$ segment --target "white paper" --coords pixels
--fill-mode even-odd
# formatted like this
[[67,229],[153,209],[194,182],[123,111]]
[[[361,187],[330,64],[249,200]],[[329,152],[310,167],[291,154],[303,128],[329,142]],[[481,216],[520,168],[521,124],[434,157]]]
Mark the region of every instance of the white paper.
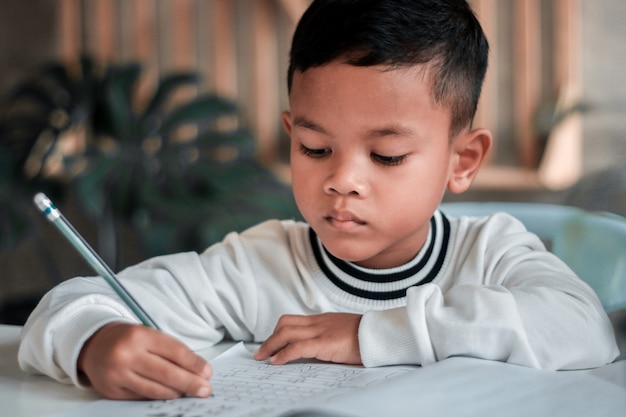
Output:
[[459,357],[444,360],[391,380],[374,388],[368,388],[336,398],[319,407],[315,411],[327,410],[329,416],[352,411],[360,417],[439,417],[443,416],[484,417],[498,416],[519,417],[626,417],[626,362],[622,361],[591,370],[573,371],[547,371],[493,361]]
[[274,366],[254,360],[249,350],[240,342],[210,362],[215,370],[211,382],[213,389],[213,396],[207,399],[185,398],[168,401],[122,401],[100,400],[83,407],[52,415],[56,417],[81,417],[87,415],[91,417],[156,417],[255,416],[274,416],[284,414],[299,409],[314,408],[329,401],[333,398],[368,387],[416,370],[416,367],[404,366],[373,368],[324,363],[317,361],[304,361]]
[[626,360],[592,370],[584,371],[545,371],[497,362],[470,358],[452,358],[421,368],[408,366],[400,367],[366,368],[308,361],[276,366],[254,360],[243,344],[238,344],[213,360],[214,374],[212,381],[214,396],[207,399],[186,398],[170,401],[115,401],[101,400],[73,410],[52,415],[55,417],[143,417],[268,416],[298,417],[331,416],[356,417],[437,417],[446,416],[569,417],[573,416],[590,417],[626,417]]

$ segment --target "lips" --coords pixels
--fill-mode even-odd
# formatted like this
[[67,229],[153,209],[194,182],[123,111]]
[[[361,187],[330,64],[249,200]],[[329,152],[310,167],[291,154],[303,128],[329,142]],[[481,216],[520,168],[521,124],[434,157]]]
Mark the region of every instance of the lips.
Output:
[[351,212],[346,210],[331,210],[325,218],[334,228],[343,231],[349,231],[366,224],[367,223],[358,217],[358,216]]

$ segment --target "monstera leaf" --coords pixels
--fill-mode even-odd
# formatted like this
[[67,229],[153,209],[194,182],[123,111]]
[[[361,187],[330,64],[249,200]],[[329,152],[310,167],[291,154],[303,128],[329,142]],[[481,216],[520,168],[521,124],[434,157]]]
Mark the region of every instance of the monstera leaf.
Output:
[[[134,63],[99,68],[89,57],[84,56],[74,68],[56,64],[48,65],[16,89],[12,95],[7,140],[13,153],[10,158],[15,164],[1,164],[12,175],[17,172],[27,180],[56,179],[77,196],[77,203],[96,224],[99,238],[98,251],[114,268],[118,266],[119,228],[130,226],[138,235],[148,256],[183,250],[200,250],[222,237],[231,230],[239,230],[270,217],[297,217],[297,212],[289,187],[277,180],[273,173],[257,163],[255,141],[250,132],[240,126],[239,110],[235,102],[210,93],[199,93],[201,79],[196,72],[183,72],[166,75],[147,94],[137,95],[143,75],[142,66]],[[21,233],[25,223],[13,219],[13,214],[3,213],[3,221]],[[16,158],[16,148],[21,156]]]
[[32,198],[37,191],[44,191],[55,198],[61,197],[62,193],[59,185],[54,182],[42,180],[34,180],[27,178],[21,173],[19,161],[15,158],[13,153],[0,144],[0,253],[9,251],[15,248],[25,237],[34,235],[35,231],[32,220],[29,216],[29,208],[32,208]]

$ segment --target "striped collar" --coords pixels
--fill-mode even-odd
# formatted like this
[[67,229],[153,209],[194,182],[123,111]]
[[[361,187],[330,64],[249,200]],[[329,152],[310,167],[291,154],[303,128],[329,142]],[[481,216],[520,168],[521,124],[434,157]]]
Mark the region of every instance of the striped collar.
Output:
[[412,260],[402,266],[386,269],[370,269],[361,267],[355,264],[338,259],[328,252],[324,247],[313,229],[309,228],[309,236],[310,242],[316,262],[326,277],[337,287],[345,292],[361,298],[376,300],[393,300],[405,297],[407,288],[431,282],[440,272],[445,260],[448,247],[450,232],[450,223],[443,213],[436,211],[430,221],[431,225],[428,236],[422,248]]

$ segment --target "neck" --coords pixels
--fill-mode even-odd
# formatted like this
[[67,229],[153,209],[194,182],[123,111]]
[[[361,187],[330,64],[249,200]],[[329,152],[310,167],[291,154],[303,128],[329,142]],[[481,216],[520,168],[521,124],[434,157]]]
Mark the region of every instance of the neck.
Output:
[[425,284],[432,281],[437,276],[441,269],[447,252],[450,228],[449,221],[441,212],[437,211],[431,219],[431,225],[428,237],[424,245],[414,258],[405,264],[397,267],[385,269],[367,269],[335,257],[326,250],[313,230],[309,229],[310,242],[317,262],[324,275],[340,290],[358,297],[370,299],[385,300],[397,299],[405,297],[407,289],[412,286]]

